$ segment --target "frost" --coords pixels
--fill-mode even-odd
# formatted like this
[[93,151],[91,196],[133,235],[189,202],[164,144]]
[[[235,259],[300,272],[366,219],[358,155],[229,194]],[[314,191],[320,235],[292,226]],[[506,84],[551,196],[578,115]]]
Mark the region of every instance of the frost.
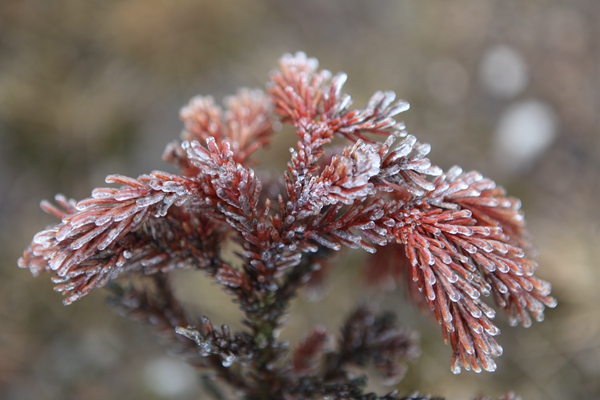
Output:
[[139,207],[147,207],[156,203],[160,201],[165,197],[165,193],[156,193],[156,194],[144,197],[137,200],[136,203]]

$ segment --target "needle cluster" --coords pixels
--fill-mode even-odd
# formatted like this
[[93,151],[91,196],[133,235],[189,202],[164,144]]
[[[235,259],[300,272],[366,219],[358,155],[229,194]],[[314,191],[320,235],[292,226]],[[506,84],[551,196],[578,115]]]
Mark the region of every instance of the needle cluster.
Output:
[[[518,199],[507,196],[505,190],[477,172],[465,172],[456,166],[444,172],[427,158],[431,146],[418,142],[394,116],[409,109],[408,102],[395,100],[394,92],[376,92],[364,108],[352,108],[352,98],[342,91],[346,76],[319,69],[317,61],[301,53],[283,55],[265,90],[242,90],[225,100],[223,109],[210,97],[195,96],[181,112],[184,128],[180,140],[167,145],[163,158],[180,168],[179,175],[156,171],[134,178],[110,174],[105,181],[117,186],[93,189],[91,197],[77,202],[57,195],[56,206],[44,201],[41,207],[61,221],[37,234],[18,263],[35,275],[50,272],[57,291],[64,294],[67,305],[110,282],[115,292],[110,302],[122,313],[151,324],[156,333],[200,369],[207,367],[249,399],[299,399],[323,397],[342,399],[399,399],[395,391],[381,397],[364,392],[366,379],[354,376],[351,368],[371,366],[390,384],[402,378],[408,361],[417,359],[419,352],[417,334],[397,326],[392,314],[379,315],[362,305],[346,321],[337,340],[322,328],[316,328],[291,351],[277,337],[290,301],[332,254],[345,248],[360,249],[372,254],[366,265],[367,282],[377,284],[404,281],[415,302],[432,313],[441,326],[443,338],[453,349],[451,368],[455,374],[465,369],[494,371],[502,348],[495,338],[500,332],[494,322],[497,308],[503,310],[511,324],[527,326],[544,318],[544,308],[556,306],[549,284],[533,275],[537,268]],[[239,303],[247,329],[239,333],[213,326],[208,318],[193,318],[186,314],[168,286],[169,271],[180,268],[200,269],[217,282]],[[299,139],[281,180],[262,177],[253,169],[255,151],[266,145],[281,124],[292,124]],[[233,239],[241,246],[239,268],[223,259],[222,244]],[[348,144],[339,150],[330,144],[338,136]],[[411,395],[405,399],[424,399],[428,396]]]

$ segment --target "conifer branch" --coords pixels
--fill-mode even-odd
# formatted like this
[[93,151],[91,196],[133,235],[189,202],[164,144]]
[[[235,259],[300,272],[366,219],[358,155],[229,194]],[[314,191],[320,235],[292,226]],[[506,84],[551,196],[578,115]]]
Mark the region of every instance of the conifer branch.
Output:
[[[110,283],[115,295],[109,300],[118,312],[149,325],[161,341],[200,370],[210,370],[249,399],[308,399],[313,398],[434,400],[420,393],[399,398],[396,390],[382,396],[365,392],[367,376],[353,377],[349,368],[372,366],[389,383],[396,383],[419,354],[418,334],[398,326],[392,313],[376,314],[370,307],[360,306],[345,322],[336,346],[323,328],[307,329],[307,337],[290,349],[278,336],[291,302],[301,288],[322,285],[333,255],[344,248],[361,249],[371,253],[366,263],[366,282],[388,289],[401,282],[420,309],[431,313],[441,326],[444,341],[452,346],[451,370],[495,371],[495,361],[502,353],[493,305],[504,311],[511,325],[531,326],[532,320],[543,321],[545,308],[557,306],[549,283],[534,275],[537,268],[519,200],[508,196],[505,190],[477,172],[464,172],[457,166],[444,172],[427,158],[432,146],[418,141],[395,116],[409,108],[405,100],[396,101],[393,92],[376,92],[364,108],[351,109],[352,98],[341,90],[348,76],[319,69],[317,60],[301,53],[283,55],[265,91],[242,89],[218,106],[212,97],[197,96],[180,113],[184,126],[179,142],[169,143],[162,157],[180,168],[179,175],[155,171],[135,179],[111,174],[105,181],[120,186],[94,189],[90,198],[78,202],[57,195],[56,206],[44,201],[41,208],[61,221],[36,234],[18,263],[35,276],[51,271],[56,290],[64,294],[67,305]],[[233,333],[226,325],[216,329],[207,317],[190,317],[173,293],[167,280],[170,272],[181,267],[201,270],[235,300],[243,314],[244,329]],[[281,180],[254,171],[253,153],[268,144],[279,123],[292,124],[299,140]],[[238,263],[226,262],[220,248],[229,239],[241,244]],[[346,139],[345,147],[330,145],[335,136]],[[278,181],[283,183],[278,196],[272,195]],[[515,400],[517,396],[508,392],[501,400]]]

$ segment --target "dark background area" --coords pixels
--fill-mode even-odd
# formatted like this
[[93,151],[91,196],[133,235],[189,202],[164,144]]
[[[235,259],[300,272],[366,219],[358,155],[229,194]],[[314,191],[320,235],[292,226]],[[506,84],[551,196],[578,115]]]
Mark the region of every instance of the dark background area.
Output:
[[[497,396],[511,389],[526,399],[600,399],[600,87],[600,2],[593,0],[479,0],[475,1],[409,0],[250,1],[166,0],[1,0],[0,5],[0,398],[14,400],[49,399],[203,399],[198,379],[184,363],[166,354],[145,327],[115,315],[104,305],[105,291],[100,289],[78,303],[64,308],[47,275],[34,280],[28,271],[18,269],[16,261],[35,233],[54,221],[38,209],[39,201],[60,192],[80,200],[112,172],[134,176],[156,169],[172,171],[161,159],[163,147],[182,130],[177,111],[195,94],[213,94],[218,101],[241,86],[262,87],[281,53],[302,50],[319,59],[323,68],[349,73],[346,90],[361,108],[375,90],[393,90],[413,105],[403,116],[410,133],[432,145],[431,160],[445,169],[459,163],[465,170],[476,169],[508,188],[510,194],[520,197],[539,252],[539,277],[551,281],[560,306],[547,312],[546,321],[527,329],[509,327],[501,314],[496,320],[503,333],[497,338],[505,350],[495,373],[450,373],[450,349],[443,345],[438,325],[418,313],[400,290],[380,293],[363,288],[358,262],[341,257],[329,280],[329,289],[319,304],[295,299],[289,326],[281,335],[293,343],[318,323],[335,333],[343,317],[361,300],[382,301],[382,308],[398,312],[404,325],[422,331],[423,355],[398,386],[402,394],[417,390],[458,400],[484,393]],[[200,274],[183,271],[176,276],[178,293],[186,304],[218,322],[238,327],[241,316],[229,299]],[[260,158],[282,170],[293,135],[282,133]],[[375,377],[371,386],[380,392],[385,390]]]

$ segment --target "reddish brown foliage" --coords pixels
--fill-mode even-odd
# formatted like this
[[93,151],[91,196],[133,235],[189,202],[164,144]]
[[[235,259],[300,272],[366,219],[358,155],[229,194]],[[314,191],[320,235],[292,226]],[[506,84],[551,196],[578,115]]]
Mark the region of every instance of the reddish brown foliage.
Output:
[[[377,317],[362,307],[346,322],[338,351],[325,355],[327,334],[317,329],[297,347],[287,374],[273,369],[285,358],[285,345],[276,340],[276,333],[291,297],[309,280],[315,264],[324,262],[344,246],[376,253],[368,264],[367,280],[380,284],[390,277],[394,281],[405,279],[414,300],[430,309],[441,325],[444,338],[453,347],[452,371],[459,372],[461,368],[493,371],[502,349],[496,340],[495,310],[483,300],[490,296],[514,324],[531,325],[531,316],[541,322],[545,308],[557,304],[550,294],[550,284],[534,276],[537,265],[529,256],[530,247],[519,202],[478,172],[465,173],[456,166],[444,173],[427,158],[431,146],[420,143],[393,117],[409,108],[391,92],[376,92],[364,109],[350,109],[351,97],[341,92],[347,76],[318,69],[318,62],[300,53],[281,57],[279,69],[271,74],[267,92],[243,90],[225,100],[225,110],[215,104],[211,97],[195,97],[180,113],[185,126],[181,140],[168,145],[163,157],[181,168],[180,176],[156,171],[134,179],[114,174],[106,180],[121,187],[95,189],[90,198],[77,202],[57,196],[58,208],[44,202],[42,208],[62,221],[37,234],[18,264],[38,275],[44,271],[55,272],[56,290],[66,294],[66,305],[125,273],[148,275],[183,267],[202,269],[237,298],[250,331],[230,335],[229,328],[215,329],[206,318],[200,330],[185,326],[188,322],[179,311],[175,324],[160,316],[165,330],[173,329],[196,342],[203,358],[222,361],[219,374],[249,395],[291,399],[304,396],[336,394],[344,398],[363,398],[361,381],[353,380],[345,369],[347,364],[372,364],[389,380],[401,378],[405,367],[401,361],[415,359],[417,350],[414,334],[395,328],[389,317]],[[251,155],[259,148],[269,143],[276,120],[294,125],[298,139],[276,200],[264,193],[263,183],[253,169]],[[241,244],[241,268],[235,268],[221,260],[220,244],[229,237]],[[144,312],[163,316],[163,309],[133,289],[140,306],[120,307],[143,319]],[[324,157],[326,147],[336,135],[349,140],[347,146]],[[228,368],[239,364],[251,373],[239,374]],[[386,137],[383,142],[373,141],[374,134]],[[176,309],[172,300],[165,312]],[[271,193],[278,186],[268,181]],[[318,361],[328,359],[321,370]]]

